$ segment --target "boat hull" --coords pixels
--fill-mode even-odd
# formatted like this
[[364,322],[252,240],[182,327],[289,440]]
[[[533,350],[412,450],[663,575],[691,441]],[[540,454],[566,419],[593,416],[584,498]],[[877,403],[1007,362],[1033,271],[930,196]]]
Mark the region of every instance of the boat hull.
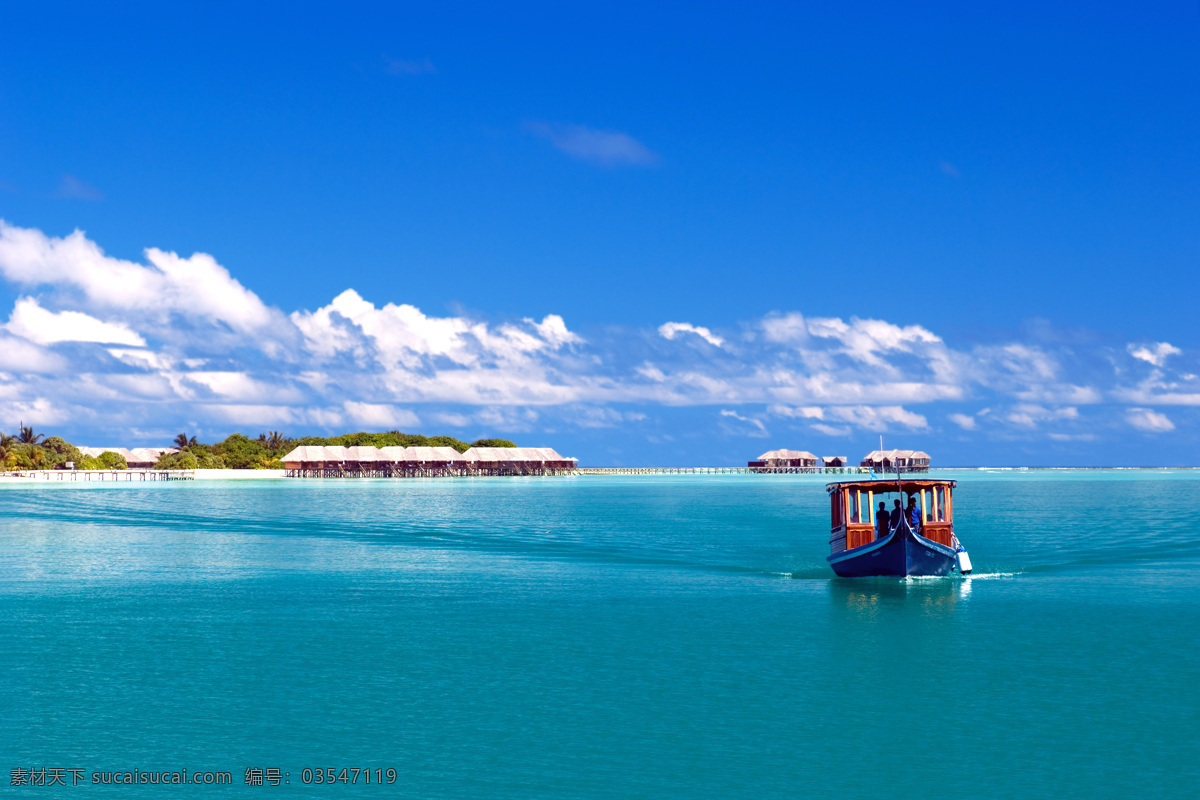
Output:
[[884,538],[868,544],[826,557],[838,577],[921,576],[945,576],[955,568],[955,550],[914,533],[906,524],[902,524],[899,528]]

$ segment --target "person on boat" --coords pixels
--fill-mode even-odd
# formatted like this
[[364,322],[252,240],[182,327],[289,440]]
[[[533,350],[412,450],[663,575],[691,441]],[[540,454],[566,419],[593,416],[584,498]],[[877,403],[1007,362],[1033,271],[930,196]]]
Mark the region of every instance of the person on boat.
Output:
[[907,515],[911,530],[916,533],[920,532],[922,520],[921,506],[917,505],[915,494],[910,494],[908,500]]
[[889,521],[892,529],[898,528],[900,521],[904,518],[904,513],[900,499],[893,500],[893,508],[889,517]]
[[887,535],[889,531],[889,520],[890,516],[887,510],[885,501],[880,501],[876,517],[877,526],[876,533],[877,539]]

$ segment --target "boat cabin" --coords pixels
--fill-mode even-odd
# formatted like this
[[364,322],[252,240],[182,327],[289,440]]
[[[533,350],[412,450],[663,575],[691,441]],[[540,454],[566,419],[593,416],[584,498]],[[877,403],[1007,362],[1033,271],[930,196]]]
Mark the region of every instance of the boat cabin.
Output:
[[878,503],[883,501],[889,513],[894,509],[894,500],[901,500],[901,507],[907,507],[907,497],[912,494],[921,510],[922,522],[919,535],[950,548],[953,540],[953,490],[957,483],[952,480],[876,480],[830,483],[826,487],[831,503],[831,552],[835,554],[871,543],[877,538],[876,514]]

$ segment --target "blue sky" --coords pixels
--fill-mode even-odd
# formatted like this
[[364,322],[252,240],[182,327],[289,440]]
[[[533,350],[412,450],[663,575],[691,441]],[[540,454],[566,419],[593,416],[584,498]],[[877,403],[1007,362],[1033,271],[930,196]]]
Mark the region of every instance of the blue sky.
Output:
[[1032,9],[1006,4],[826,5],[483,5],[243,4],[43,4],[6,8],[0,47],[0,430],[31,422],[84,444],[158,444],[183,429],[209,440],[275,428],[293,434],[393,428],[471,438],[497,435],[556,448],[589,464],[733,464],[778,446],[859,457],[884,434],[890,446],[926,448],[942,464],[1200,464],[1200,386],[1196,313],[1200,251],[1200,8],[1182,1],[1145,8],[1084,3]]

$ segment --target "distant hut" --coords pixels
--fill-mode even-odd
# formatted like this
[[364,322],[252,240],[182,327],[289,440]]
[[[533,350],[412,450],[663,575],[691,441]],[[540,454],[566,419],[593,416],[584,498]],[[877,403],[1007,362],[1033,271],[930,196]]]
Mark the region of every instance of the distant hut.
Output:
[[539,454],[542,459],[541,463],[545,474],[564,474],[574,472],[578,468],[577,459],[564,457],[552,448],[530,448]]
[[344,459],[344,467],[348,473],[371,477],[376,476],[380,458],[378,448],[371,446],[352,446],[345,448]]
[[388,477],[398,477],[404,474],[404,467],[406,448],[402,446],[388,446],[378,449],[376,465],[381,474]]
[[297,446],[282,458],[285,469],[285,475],[293,477],[309,477],[324,471],[324,447],[308,445],[309,446]]
[[[133,448],[124,452],[127,464],[132,469],[152,469],[157,462],[168,449],[160,448]],[[170,452],[177,452],[177,448],[170,448]]]
[[823,466],[827,468],[843,468],[848,466],[849,459],[845,456],[827,456],[822,458]]
[[472,447],[461,456],[471,474],[486,475],[540,475],[569,473],[575,471],[578,462],[574,459],[565,458],[551,448],[540,448]]
[[927,472],[930,468],[930,455],[922,451],[892,449],[894,450],[873,450],[865,456],[859,466],[868,467],[876,471],[905,473],[918,472]]
[[119,455],[124,458],[129,469],[151,469],[165,452],[178,452],[177,448],[140,448],[106,447],[92,447],[82,446],[77,448],[82,455],[96,458],[105,452],[111,452]]
[[322,450],[324,465],[324,470],[327,475],[338,476],[344,476],[346,472],[345,464],[347,447],[343,446],[323,446]]
[[298,446],[282,458],[287,477],[424,477],[458,475],[540,475],[573,473],[577,468],[577,459],[563,457],[551,448],[470,448],[463,454],[451,447],[408,447],[392,446],[381,448],[366,446]]
[[782,449],[766,452],[758,457],[757,461],[747,463],[752,470],[764,472],[798,472],[815,470],[817,463],[817,457],[811,452]]
[[478,474],[478,454],[473,452],[471,447],[464,452],[459,454],[453,466],[457,474],[464,475],[474,475]]
[[406,465],[415,470],[422,476],[439,476],[452,474],[452,465],[459,460],[459,454],[454,448],[446,447],[413,446],[405,449],[405,455]]

